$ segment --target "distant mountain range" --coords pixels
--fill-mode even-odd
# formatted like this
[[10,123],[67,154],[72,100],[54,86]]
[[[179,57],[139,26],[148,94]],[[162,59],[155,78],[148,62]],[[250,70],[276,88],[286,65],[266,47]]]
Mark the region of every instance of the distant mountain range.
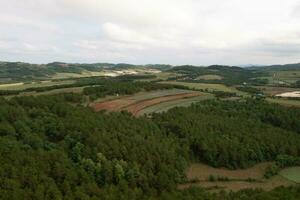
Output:
[[300,70],[300,63],[293,64],[279,65],[262,66],[252,65],[246,65],[242,67],[227,66],[219,65],[214,65],[205,67],[203,66],[196,66],[188,65],[176,66],[160,64],[142,65],[137,65],[122,63],[117,64],[107,63],[100,63],[86,64],[74,63],[54,62],[46,64],[34,64],[19,62],[0,62],[0,79],[22,80],[39,78],[48,77],[57,73],[81,73],[85,71],[97,72],[103,70],[120,70],[131,69],[146,68],[155,69],[163,71],[171,70],[176,71],[194,71],[193,68],[201,68],[206,71],[221,70],[225,71],[228,75],[231,73],[236,73],[243,70],[266,71],[293,70]]

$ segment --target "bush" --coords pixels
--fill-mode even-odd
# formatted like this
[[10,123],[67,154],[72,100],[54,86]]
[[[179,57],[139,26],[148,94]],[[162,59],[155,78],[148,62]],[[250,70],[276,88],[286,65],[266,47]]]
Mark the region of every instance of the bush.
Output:
[[276,175],[277,175],[280,170],[280,167],[278,165],[274,164],[271,165],[267,167],[265,172],[264,177],[268,179]]

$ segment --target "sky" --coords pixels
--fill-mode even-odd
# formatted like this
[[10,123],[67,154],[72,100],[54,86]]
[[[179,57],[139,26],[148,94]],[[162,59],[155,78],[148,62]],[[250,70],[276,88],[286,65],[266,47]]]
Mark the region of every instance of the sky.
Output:
[[300,0],[8,0],[0,0],[0,61],[19,61],[35,63],[46,63],[56,61],[78,63],[109,62],[114,63],[149,64],[156,63],[178,65],[186,64],[201,65],[221,64],[232,65],[261,64],[279,64],[300,62]]

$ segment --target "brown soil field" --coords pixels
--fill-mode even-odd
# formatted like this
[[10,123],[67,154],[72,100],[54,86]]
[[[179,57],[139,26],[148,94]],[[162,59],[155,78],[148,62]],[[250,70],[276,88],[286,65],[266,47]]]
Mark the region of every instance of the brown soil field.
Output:
[[[272,163],[270,162],[264,162],[247,169],[230,170],[225,168],[214,168],[204,164],[193,164],[187,169],[186,174],[189,183],[182,184],[178,186],[179,189],[183,189],[188,188],[193,186],[197,186],[209,189],[211,188],[211,191],[218,191],[221,189],[227,190],[236,191],[243,189],[251,188],[253,189],[257,188],[267,190],[265,191],[271,190],[276,187],[283,186],[288,186],[296,184],[278,175],[275,176],[269,179],[265,179],[264,176],[265,169]],[[209,181],[210,174],[216,177],[225,177],[229,179],[229,181],[221,181],[217,180],[215,181]],[[249,179],[255,180],[250,183]],[[192,183],[191,180],[197,180]]]
[[180,99],[187,98],[195,97],[200,95],[200,93],[195,92],[191,93],[181,94],[174,95],[170,95],[156,98],[145,100],[139,101],[135,103],[125,107],[122,108],[132,113],[134,115],[138,115],[140,111],[150,106],[156,105],[161,103],[171,101]]
[[102,110],[113,111],[117,111],[126,110],[130,112],[135,115],[138,115],[140,111],[147,107],[155,105],[160,103],[186,98],[196,97],[202,94],[199,92],[190,92],[188,93],[184,93],[172,95],[168,95],[139,101],[135,100],[130,96],[125,97],[113,100],[106,101],[102,102],[96,102],[90,105],[96,112]]
[[126,98],[122,98],[118,99],[110,101],[106,101],[93,104],[92,107],[94,110],[95,111],[97,112],[101,110],[114,111],[118,111],[122,110],[123,107],[131,104],[135,102],[134,100]]

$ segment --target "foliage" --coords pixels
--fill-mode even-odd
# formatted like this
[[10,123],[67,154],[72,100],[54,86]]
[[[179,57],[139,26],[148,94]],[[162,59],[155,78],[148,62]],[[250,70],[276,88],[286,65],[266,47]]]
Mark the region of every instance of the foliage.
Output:
[[207,100],[187,108],[175,108],[166,113],[153,115],[154,120],[171,134],[176,136],[183,145],[188,145],[191,155],[197,159],[205,162],[215,167],[225,166],[232,169],[237,168],[244,168],[263,161],[275,160],[278,155],[282,154],[286,154],[299,157],[300,149],[299,121],[300,109],[288,109],[274,104],[269,104],[260,100],[252,100],[250,99],[245,102]]
[[[207,67],[185,66],[180,66],[172,68],[170,71],[175,72],[181,74],[183,74],[183,77],[178,77],[179,80],[187,81],[188,82],[215,83],[219,83],[227,85],[243,84],[244,82],[254,84],[258,84],[260,83],[258,78],[261,77],[266,76],[269,74],[267,73],[262,71],[254,70],[249,70],[244,68],[227,66],[215,65],[214,65]],[[223,77],[222,79],[218,80],[198,80],[197,77],[205,75],[211,75],[209,74],[217,75]]]
[[280,169],[280,167],[278,165],[274,164],[271,165],[267,167],[265,172],[264,177],[268,179],[272,177],[273,176],[277,175],[279,173]]
[[90,87],[86,87],[83,92],[84,94],[89,96],[93,99],[104,97],[108,95],[117,95],[115,94],[122,95],[126,95],[133,94],[139,92],[143,90],[147,91],[165,89],[169,89],[176,88],[183,89],[187,88],[183,86],[178,86],[166,84],[162,84],[150,82],[141,82],[121,81],[107,81],[106,83],[100,86]]
[[260,94],[263,92],[261,90],[253,87],[247,86],[243,86],[245,87],[239,87],[235,88],[238,89],[238,90],[252,94]]
[[[125,191],[134,195],[156,195],[159,191],[175,188],[176,183],[180,181],[187,162],[185,152],[172,136],[168,136],[154,123],[144,119],[137,119],[126,113],[115,113],[108,115],[100,113],[95,113],[88,109],[79,106],[75,107],[66,102],[72,98],[73,104],[76,99],[61,95],[59,96],[47,96],[14,98],[9,101],[1,99],[0,116],[0,161],[0,177],[1,183],[0,192],[2,199],[17,199],[22,196],[22,199],[80,199],[101,199],[102,195],[117,191]],[[16,195],[11,198],[11,194]]]

